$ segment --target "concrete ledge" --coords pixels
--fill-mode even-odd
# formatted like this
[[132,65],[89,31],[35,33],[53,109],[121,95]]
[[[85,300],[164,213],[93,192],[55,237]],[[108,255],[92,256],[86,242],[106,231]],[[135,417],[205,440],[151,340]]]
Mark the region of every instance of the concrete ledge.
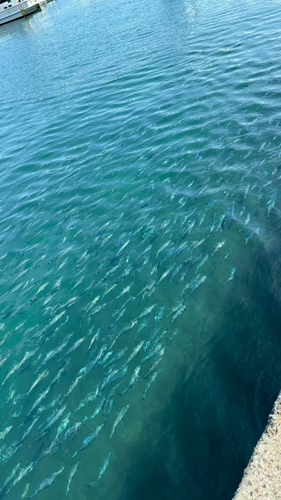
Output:
[[246,469],[242,480],[234,497],[234,500],[242,500],[281,499],[281,392],[275,403],[272,414],[270,415],[268,424],[261,438],[255,448],[251,459]]

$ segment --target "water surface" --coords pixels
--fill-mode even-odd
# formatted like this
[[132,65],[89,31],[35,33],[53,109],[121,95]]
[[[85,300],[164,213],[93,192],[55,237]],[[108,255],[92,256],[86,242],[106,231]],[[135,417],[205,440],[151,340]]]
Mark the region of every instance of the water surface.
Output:
[[[132,3],[124,0],[69,2],[57,0],[32,17],[0,27],[1,64],[0,237],[0,380],[1,388],[0,423],[1,499],[63,497],[85,500],[93,498],[118,500],[183,499],[231,499],[280,388],[280,189],[281,169],[280,90],[281,68],[279,60],[281,6],[276,0],[260,4],[245,0],[240,2],[143,0]],[[53,485],[39,492],[45,478]]]

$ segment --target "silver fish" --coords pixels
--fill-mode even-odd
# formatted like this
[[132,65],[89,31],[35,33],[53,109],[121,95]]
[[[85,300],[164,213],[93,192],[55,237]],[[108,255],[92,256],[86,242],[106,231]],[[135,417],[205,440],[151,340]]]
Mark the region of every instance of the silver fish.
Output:
[[75,412],[79,411],[80,409],[85,407],[89,402],[93,401],[97,398],[99,391],[99,386],[97,386],[95,390],[90,393],[89,392],[86,396],[80,403],[76,409]]
[[99,328],[96,333],[92,338],[89,345],[88,350],[90,349],[93,344],[99,337],[100,332],[100,328]]
[[146,316],[155,308],[157,304],[156,303],[151,306],[147,307],[140,315],[137,319],[137,320],[141,319]]
[[79,462],[77,462],[72,468],[70,472],[70,473],[69,477],[66,491],[66,495],[68,494],[70,487],[71,482],[73,478],[73,477],[75,474],[79,465]]
[[251,232],[246,234],[245,237],[245,246],[246,246],[249,240],[250,239],[252,238],[254,234],[255,234],[259,235],[260,233],[260,227],[255,228],[252,232],[251,230]]
[[67,430],[64,435],[63,440],[64,441],[65,441],[71,437],[74,437],[76,433],[80,430],[82,426],[82,422],[77,422]]
[[34,462],[31,462],[30,464],[23,468],[21,468],[18,475],[14,480],[12,484],[8,490],[7,490],[6,494],[8,494],[11,488],[17,484],[22,478],[26,476],[26,474],[32,470],[34,466]]
[[74,458],[77,454],[88,446],[99,434],[104,424],[97,426],[95,430],[88,435],[83,441],[80,447],[72,456]]
[[39,416],[37,416],[32,422],[31,424],[25,432],[20,440],[20,441],[15,444],[16,447],[19,447],[25,439],[29,434],[39,418],[41,417]]
[[68,413],[64,419],[62,421],[57,430],[56,436],[55,439],[57,440],[60,434],[65,430],[69,423],[72,414],[73,413],[69,412]]
[[91,487],[99,481],[104,474],[107,469],[109,465],[110,460],[112,453],[113,452],[109,452],[109,453],[104,461],[104,462],[101,468],[99,473],[98,478],[96,481],[92,482],[87,485],[89,487]]
[[142,347],[145,341],[144,340],[140,342],[133,350],[131,354],[127,360],[124,365],[127,365],[136,355],[140,350]]
[[236,270],[237,269],[233,268],[228,279],[227,279],[223,285],[224,286],[228,284],[229,282],[233,280]]
[[153,364],[149,371],[148,372],[143,378],[144,379],[148,378],[156,369],[158,365],[159,365],[163,358],[161,357],[159,357]]
[[146,385],[145,390],[143,395],[143,399],[145,399],[146,395],[152,384],[156,379],[161,370],[161,369],[157,371],[153,373],[152,373]]
[[226,239],[223,240],[216,245],[212,255],[213,257],[215,253],[226,243]]
[[197,273],[199,269],[205,264],[209,257],[209,256],[207,253],[204,258],[200,261],[198,265],[197,266],[196,271]]
[[269,216],[270,212],[275,205],[276,200],[277,196],[277,190],[275,190],[272,194],[270,198],[266,204],[267,210],[267,217]]
[[123,408],[122,409],[119,413],[113,425],[112,430],[110,436],[111,439],[115,431],[117,426],[123,418],[128,410],[130,406],[130,403]]
[[36,400],[27,416],[28,417],[32,415],[41,402],[47,395],[51,388],[51,384],[50,386],[48,386],[46,390],[42,393],[39,396]]
[[35,492],[30,498],[34,498],[40,492],[53,484],[61,473],[63,472],[64,468],[64,466],[43,481]]
[[141,365],[143,364],[159,353],[161,351],[162,345],[160,344],[156,344],[150,351],[141,361]]
[[27,394],[28,396],[30,393],[42,379],[49,375],[49,371],[47,370],[46,370],[42,372],[35,381],[32,385]]
[[248,213],[247,217],[246,217],[244,225],[240,228],[239,232],[241,232],[243,228],[245,228],[248,224],[250,221],[250,217],[251,219],[250,213]]
[[[70,336],[69,335],[67,340],[66,340],[55,349],[52,350],[48,352],[43,361],[41,364],[41,366],[45,365],[51,359],[60,352],[62,351],[69,341]],[[35,372],[36,374],[39,369],[40,369],[40,365]]]
[[102,409],[106,398],[104,398],[93,413],[92,415],[84,417],[83,421],[82,419],[82,424],[89,420],[92,420],[98,416]]
[[83,375],[78,375],[76,379],[74,381],[70,386],[67,392],[63,397],[61,401],[61,403],[66,399],[78,384],[81,378],[83,378]]
[[128,385],[120,394],[124,394],[124,393],[129,391],[137,381],[139,379],[139,375],[141,367],[141,365],[140,365],[138,366],[137,366],[132,375]]
[[172,317],[172,322],[173,322],[183,314],[186,309],[188,305],[188,303],[181,305],[179,309],[177,311]]
[[156,259],[157,259],[159,255],[171,242],[171,240],[168,241],[161,246],[156,255]]
[[157,286],[165,279],[174,267],[174,264],[173,264],[164,272],[163,273],[160,278],[157,284],[155,285]]
[[4,439],[6,436],[10,431],[13,427],[14,426],[10,426],[6,427],[1,433],[0,431],[0,440]]
[[50,418],[48,422],[44,428],[40,431],[40,434],[44,433],[47,430],[57,421],[64,412],[66,408],[67,405],[64,405],[63,407],[56,411],[55,412]]
[[207,276],[201,276],[199,275],[197,280],[196,281],[190,288],[190,293],[193,293],[195,290],[196,289],[203,283],[204,283],[207,278]]
[[71,353],[78,348],[85,339],[87,337],[83,337],[81,338],[75,342],[73,346],[61,357],[59,361],[60,361],[70,354]]

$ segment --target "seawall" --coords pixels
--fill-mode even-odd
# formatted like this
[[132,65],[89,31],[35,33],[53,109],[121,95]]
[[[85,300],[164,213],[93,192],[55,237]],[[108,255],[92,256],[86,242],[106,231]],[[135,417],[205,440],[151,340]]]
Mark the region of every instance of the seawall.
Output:
[[240,500],[281,499],[281,392],[276,401],[272,412],[269,417],[268,423],[266,428],[255,448],[250,461],[245,471],[241,482],[235,495],[233,500]]

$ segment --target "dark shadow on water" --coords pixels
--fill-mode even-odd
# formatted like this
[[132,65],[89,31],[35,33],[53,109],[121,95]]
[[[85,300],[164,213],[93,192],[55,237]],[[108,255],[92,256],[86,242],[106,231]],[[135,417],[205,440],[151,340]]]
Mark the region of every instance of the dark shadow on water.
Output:
[[268,415],[280,390],[281,374],[281,314],[281,290],[279,277],[281,273],[281,261],[279,257],[280,241],[268,256],[260,244],[253,244],[240,268],[244,269],[229,289],[222,317],[218,318],[216,330],[212,333],[213,342],[186,382],[184,370],[179,374],[177,388],[161,423],[161,435],[155,447],[143,440],[141,458],[137,459],[128,472],[126,500],[203,500],[229,500],[233,497],[253,450],[267,422]]

